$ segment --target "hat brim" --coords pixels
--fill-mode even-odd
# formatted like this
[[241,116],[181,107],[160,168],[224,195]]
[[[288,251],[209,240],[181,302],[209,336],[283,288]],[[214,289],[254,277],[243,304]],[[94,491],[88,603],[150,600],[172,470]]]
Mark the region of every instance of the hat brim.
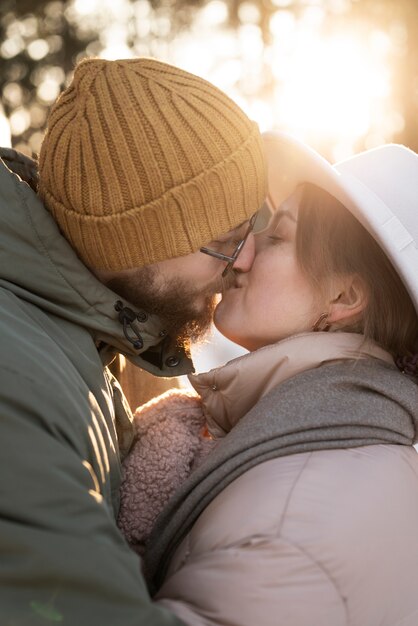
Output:
[[[276,208],[291,195],[297,186],[303,183],[312,183],[328,192],[346,207],[370,233],[391,261],[409,293],[418,312],[418,286],[416,277],[418,266],[418,251],[412,236],[387,204],[356,175],[358,168],[354,157],[336,164],[332,165],[311,148],[294,138],[284,133],[269,132],[263,135],[268,169],[268,185],[272,208]],[[402,146],[391,146],[397,148]]]

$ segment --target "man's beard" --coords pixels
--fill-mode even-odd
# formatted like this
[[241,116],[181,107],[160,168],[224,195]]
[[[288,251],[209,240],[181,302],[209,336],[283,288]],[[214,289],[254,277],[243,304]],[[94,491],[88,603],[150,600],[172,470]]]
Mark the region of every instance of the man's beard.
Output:
[[[219,280],[217,285],[212,284],[203,291],[191,288],[189,284],[179,278],[171,280],[169,284],[163,286],[157,286],[156,271],[153,267],[145,267],[129,276],[113,278],[106,283],[109,288],[136,307],[150,314],[154,314],[161,318],[164,324],[164,328],[170,336],[177,338],[178,346],[190,341],[195,343],[204,339],[210,330],[214,312],[217,302],[216,293],[219,289]],[[199,306],[195,305],[198,300]]]

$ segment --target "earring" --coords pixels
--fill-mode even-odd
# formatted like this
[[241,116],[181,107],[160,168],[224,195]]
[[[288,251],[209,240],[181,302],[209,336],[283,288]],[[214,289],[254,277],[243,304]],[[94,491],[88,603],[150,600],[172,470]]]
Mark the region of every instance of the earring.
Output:
[[313,326],[312,331],[315,332],[325,332],[329,331],[331,325],[328,321],[327,323],[328,313],[324,313],[320,315],[318,319]]

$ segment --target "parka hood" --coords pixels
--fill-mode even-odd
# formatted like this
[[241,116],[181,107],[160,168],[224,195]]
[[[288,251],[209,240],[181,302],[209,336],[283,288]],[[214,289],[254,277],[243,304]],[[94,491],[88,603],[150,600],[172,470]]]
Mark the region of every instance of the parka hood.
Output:
[[31,188],[16,175],[12,173],[0,159],[0,285],[20,298],[33,304],[45,312],[86,328],[99,347],[104,362],[110,361],[116,351],[121,353],[135,364],[158,376],[176,376],[194,371],[187,351],[176,346],[176,342],[166,336],[163,320],[157,316],[138,311],[95,278],[60,232],[54,219]]

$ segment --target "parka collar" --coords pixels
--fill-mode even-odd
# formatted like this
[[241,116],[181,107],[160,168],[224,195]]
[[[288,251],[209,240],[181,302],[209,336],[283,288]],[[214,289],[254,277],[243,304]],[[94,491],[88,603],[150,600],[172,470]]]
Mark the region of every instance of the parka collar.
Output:
[[392,356],[373,342],[365,339],[363,335],[343,332],[321,333],[312,332],[296,335],[244,355],[208,372],[189,376],[190,383],[202,397],[203,409],[211,435],[217,438],[222,437],[229,432],[246,413],[269,391],[286,380],[304,371],[318,367],[327,362],[351,359],[374,358],[393,364]]
[[163,320],[157,316],[138,311],[97,280],[78,257],[73,249],[60,232],[54,219],[31,188],[8,169],[0,159],[0,228],[2,239],[0,250],[0,285],[24,300],[33,304],[46,313],[84,328],[90,332],[105,363],[111,360],[116,352],[121,352],[131,361],[154,374],[162,376],[174,376],[190,373],[193,368],[188,350],[177,348],[176,341],[167,336]]

